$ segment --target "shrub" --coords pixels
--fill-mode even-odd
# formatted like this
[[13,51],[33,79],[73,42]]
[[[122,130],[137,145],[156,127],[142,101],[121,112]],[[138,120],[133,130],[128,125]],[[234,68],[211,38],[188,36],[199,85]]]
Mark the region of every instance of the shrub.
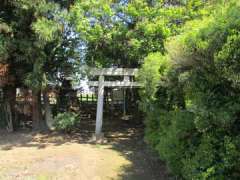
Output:
[[[239,96],[240,92],[240,76],[239,72],[240,64],[240,19],[240,3],[232,1],[210,18],[197,21],[197,26],[193,21],[193,26],[177,38],[173,38],[173,42],[169,43],[169,50],[175,52],[169,52],[168,56],[171,62],[171,66],[166,73],[160,75],[153,63],[146,67],[147,59],[140,72],[143,72],[141,79],[146,79],[148,83],[142,83],[146,86],[142,91],[142,103],[149,106],[144,109],[146,116],[145,122],[146,126],[145,137],[148,143],[159,153],[159,157],[165,161],[171,171],[181,179],[192,180],[207,180],[240,179],[240,139],[240,100]],[[158,69],[162,66],[158,63]]]
[[61,131],[68,132],[66,133],[73,131],[76,126],[79,122],[80,120],[77,114],[75,113],[69,112],[65,112],[63,113],[59,113],[54,119],[54,128],[55,126],[56,130]]

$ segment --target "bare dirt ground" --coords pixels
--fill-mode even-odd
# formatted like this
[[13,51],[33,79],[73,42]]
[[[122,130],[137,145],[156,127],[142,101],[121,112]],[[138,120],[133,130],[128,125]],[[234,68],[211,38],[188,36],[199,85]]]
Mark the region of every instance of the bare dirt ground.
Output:
[[102,145],[90,143],[86,137],[83,138],[80,134],[75,133],[74,135],[65,135],[54,133],[49,133],[41,134],[29,132],[17,132],[10,134],[0,130],[0,179],[3,180],[167,180],[168,178],[164,165],[147,149],[145,144],[142,140],[141,133],[136,129],[128,128],[120,132],[109,132],[106,136],[108,142]]

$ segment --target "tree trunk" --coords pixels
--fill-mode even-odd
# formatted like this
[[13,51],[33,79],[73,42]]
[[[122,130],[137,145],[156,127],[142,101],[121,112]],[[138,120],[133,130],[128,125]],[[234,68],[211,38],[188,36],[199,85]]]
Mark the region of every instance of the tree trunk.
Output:
[[41,91],[33,91],[32,96],[32,116],[33,126],[33,130],[41,130],[43,126],[43,121],[41,107]]
[[13,132],[14,131],[13,126],[13,118],[12,114],[13,114],[11,110],[11,107],[9,102],[6,102],[5,107],[6,114],[7,116],[6,115],[7,125],[7,131],[9,132]]
[[53,123],[52,110],[50,105],[49,98],[46,90],[45,92],[44,90],[43,95],[44,104],[45,116],[45,121],[48,128],[48,129],[52,129],[53,127]]
[[5,109],[7,124],[7,129],[9,132],[13,132],[16,127],[16,122],[14,122],[15,112],[16,96],[16,88],[13,86],[8,86],[10,87],[6,87],[2,90],[4,90],[4,99]]

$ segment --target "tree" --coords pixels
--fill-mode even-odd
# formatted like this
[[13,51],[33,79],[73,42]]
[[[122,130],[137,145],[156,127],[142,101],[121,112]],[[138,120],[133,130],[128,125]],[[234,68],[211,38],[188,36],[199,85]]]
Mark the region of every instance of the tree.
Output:
[[10,74],[15,77],[15,85],[12,87],[13,91],[17,87],[26,86],[32,89],[33,95],[33,125],[34,129],[39,129],[42,123],[41,93],[47,86],[50,82],[55,83],[58,79],[60,74],[64,74],[67,68],[72,68],[74,63],[72,59],[76,60],[76,53],[75,49],[77,45],[77,38],[75,38],[73,42],[73,37],[69,36],[69,33],[73,32],[67,20],[66,10],[61,8],[54,2],[42,0],[34,1],[23,0],[19,1],[3,1],[1,8],[2,16],[2,21],[9,26],[10,32],[6,39],[8,40],[7,51],[8,57],[3,60],[10,65]]
[[116,1],[106,0],[94,1],[78,1],[72,6],[70,10],[74,24],[76,24],[76,28],[80,34],[80,36],[85,43],[86,62],[90,65],[99,66],[138,67],[142,64],[144,59],[149,53],[156,52],[165,53],[164,41],[170,36],[180,33],[180,27],[187,21],[202,16],[205,12],[202,7],[204,6],[204,2],[195,0],[189,1],[150,1],[144,0],[122,1]]
[[[172,37],[168,40],[166,48],[166,54],[170,67],[162,74],[149,71],[156,68],[147,66],[149,62],[148,57],[141,70],[145,73],[142,78],[143,82],[150,77],[153,81],[161,75],[157,89],[156,88],[156,83],[149,83],[143,90],[142,103],[148,102],[148,109],[145,110],[146,116],[146,139],[159,154],[160,158],[163,159],[174,174],[183,179],[239,179],[239,165],[238,160],[240,155],[237,150],[239,147],[239,92],[239,77],[238,73],[239,57],[239,3],[236,1],[220,2],[215,5],[215,12],[186,23],[180,35]],[[158,61],[164,58],[160,56]],[[157,66],[160,70],[161,64]]]

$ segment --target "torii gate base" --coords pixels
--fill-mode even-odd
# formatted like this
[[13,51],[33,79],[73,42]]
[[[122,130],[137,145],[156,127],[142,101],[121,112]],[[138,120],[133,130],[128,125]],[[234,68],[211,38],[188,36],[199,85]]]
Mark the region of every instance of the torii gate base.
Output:
[[[120,68],[106,68],[100,69],[92,68],[90,71],[90,75],[95,76],[99,76],[99,80],[97,81],[91,81],[89,82],[89,86],[96,87],[98,87],[98,97],[97,108],[96,119],[95,138],[93,138],[97,141],[103,138],[102,128],[103,120],[103,114],[104,94],[104,87],[114,87],[129,88],[138,87],[142,86],[139,83],[130,81],[130,77],[136,75],[138,71],[138,69]],[[104,81],[104,76],[124,76],[124,80],[122,81]]]

